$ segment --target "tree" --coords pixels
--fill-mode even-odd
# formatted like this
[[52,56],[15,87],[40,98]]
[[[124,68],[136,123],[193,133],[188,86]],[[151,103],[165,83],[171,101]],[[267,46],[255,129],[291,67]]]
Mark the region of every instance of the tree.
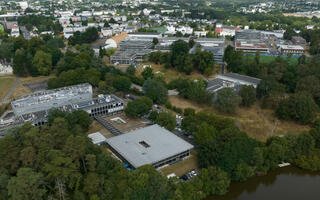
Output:
[[178,90],[180,96],[197,102],[203,104],[203,103],[208,104],[206,103],[211,103],[212,99],[212,95],[206,90],[206,84],[204,81],[200,80],[193,80],[183,79],[179,78],[171,82],[169,85],[172,89],[175,88]]
[[162,126],[171,131],[176,127],[176,120],[175,116],[171,113],[167,112],[160,112],[157,117],[156,116],[155,122],[161,126]]
[[144,68],[144,69],[141,74],[144,79],[146,80],[150,78],[151,79],[154,77],[153,70],[151,67],[148,67]]
[[173,43],[170,48],[171,48],[171,66],[172,66],[180,71],[186,72],[186,73],[190,71],[190,65],[192,65],[191,59],[189,55],[188,57],[189,48],[189,44],[186,42],[182,40],[178,40],[174,42]]
[[70,44],[74,45],[78,44],[89,43],[93,42],[99,38],[99,34],[97,28],[93,27],[88,27],[85,32],[82,33],[78,31],[73,34],[68,40],[69,40]]
[[134,65],[130,65],[126,70],[126,72],[127,74],[132,76],[135,75],[136,69]]
[[276,110],[276,115],[281,119],[290,120],[294,120],[303,124],[305,124],[313,122],[316,116],[316,115],[318,108],[313,99],[309,94],[303,93],[298,93],[290,96],[289,98],[282,100]]
[[32,55],[25,50],[23,49],[18,49],[15,53],[14,57],[13,58],[13,73],[19,76],[25,76],[31,73],[31,74],[34,73],[34,70],[32,70]]
[[249,86],[243,85],[245,86],[241,86],[241,88],[239,92],[239,94],[241,98],[242,102],[241,103],[242,106],[249,107],[254,104],[254,103],[256,100],[256,90],[253,86]]
[[125,76],[117,76],[113,81],[113,86],[116,90],[125,92],[129,91],[131,86],[131,82],[130,79]]
[[129,176],[129,186],[125,191],[125,196],[131,197],[129,198],[132,199],[146,199],[144,200],[151,199],[159,199],[157,200],[166,199],[170,199],[170,195],[171,193],[168,182],[167,183],[166,177],[163,176],[151,166],[150,165],[146,165],[134,170],[131,176]]
[[27,199],[34,200],[45,199],[46,190],[42,182],[43,178],[42,174],[34,172],[32,169],[28,168],[20,168],[18,172],[16,177],[13,177],[9,180],[8,185],[8,195],[10,199],[14,200],[18,200]]
[[153,42],[154,45],[157,45],[159,42],[158,38],[153,38],[152,42]]
[[234,179],[234,180],[239,181],[244,181],[248,179],[250,177],[254,175],[254,169],[252,167],[245,163],[242,162],[238,164],[235,169],[233,173]]
[[314,150],[315,146],[315,141],[313,137],[309,134],[299,134],[301,135],[297,136],[295,143],[295,149],[294,147],[295,154],[299,156],[300,155],[311,155],[311,152]]
[[212,73],[214,64],[213,54],[211,52],[207,51],[201,51],[199,48],[193,56],[193,64],[194,68],[198,70],[203,74],[209,75]]
[[146,97],[141,97],[141,98],[128,102],[127,106],[124,111],[125,111],[126,115],[132,117],[140,117],[147,114],[151,109],[152,107],[152,100]]
[[243,63],[243,59],[242,52],[238,51],[235,51],[233,47],[229,45],[225,50],[224,56],[223,59],[227,64],[228,70],[232,71],[233,72],[239,72],[241,68],[240,68]]
[[314,154],[307,156],[303,155],[298,157],[295,161],[295,164],[299,166],[300,168],[317,172],[318,171],[320,170],[320,159],[319,152],[314,152]]
[[52,67],[52,58],[50,54],[43,52],[45,51],[38,50],[35,55],[32,62],[33,65],[36,69],[39,75],[49,75],[51,71]]
[[241,98],[236,94],[232,88],[223,88],[217,92],[214,102],[214,105],[219,111],[227,113],[235,113],[236,109],[240,103],[241,102]]
[[304,77],[300,79],[297,83],[296,90],[296,92],[307,92],[311,94],[318,104],[319,106],[320,102],[320,82],[319,78],[314,75],[309,76],[305,77]]
[[230,180],[227,173],[220,169],[215,167],[210,167],[207,169],[205,168],[201,170],[199,176],[198,176],[196,181],[198,181],[202,182],[202,188],[203,192],[207,195],[221,195],[225,194],[228,190],[230,184]]
[[99,187],[99,178],[98,174],[94,173],[90,172],[92,173],[88,173],[85,178],[84,183],[84,189],[83,187],[84,192],[88,193],[89,195],[93,195],[98,193]]
[[154,102],[162,104],[166,102],[167,98],[168,91],[163,82],[153,79],[149,79],[145,81],[143,85],[143,90],[146,96],[150,98]]

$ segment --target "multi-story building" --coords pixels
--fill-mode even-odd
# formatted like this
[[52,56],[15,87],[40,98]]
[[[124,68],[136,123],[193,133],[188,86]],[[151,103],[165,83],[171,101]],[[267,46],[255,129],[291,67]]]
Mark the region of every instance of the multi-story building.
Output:
[[223,38],[197,38],[199,39],[195,39],[195,42],[201,46],[203,50],[208,51],[213,53],[213,57],[214,61],[218,64],[223,64],[223,59],[225,48],[225,39]]
[[[29,122],[35,125],[41,125],[47,122],[48,112],[49,114],[50,109],[58,109],[63,111],[70,112],[76,110],[83,110],[87,112],[90,116],[106,115],[121,111],[124,109],[124,102],[118,97],[114,95],[100,95],[96,98],[93,98],[92,86],[89,83],[76,85],[60,88],[52,90],[47,90],[33,93],[16,100],[11,103],[13,114],[10,118],[14,119],[11,124],[6,125],[16,124],[20,124],[25,122]],[[2,118],[6,118],[5,122],[11,121],[4,116]],[[0,122],[0,127],[2,125]]]
[[279,45],[279,50],[281,54],[291,54],[300,55],[305,53],[305,48],[303,46],[299,45]]
[[269,52],[269,48],[267,44],[266,39],[265,41],[263,35],[260,31],[250,30],[244,30],[240,31],[237,31],[235,37],[235,50],[240,50],[246,52],[255,52],[259,51],[260,52],[267,53]]
[[119,48],[115,54],[111,56],[110,60],[112,64],[120,64],[131,65],[135,65],[137,62],[142,61],[143,57],[152,51],[153,44],[152,41],[148,40],[142,40],[130,38],[127,40],[125,40],[121,42],[120,41]]

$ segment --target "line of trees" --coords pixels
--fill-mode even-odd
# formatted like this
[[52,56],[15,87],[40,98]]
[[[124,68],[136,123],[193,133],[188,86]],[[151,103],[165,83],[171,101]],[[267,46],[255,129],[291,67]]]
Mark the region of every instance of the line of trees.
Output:
[[98,29],[94,27],[89,27],[82,33],[78,31],[73,34],[68,40],[71,45],[73,45],[89,43],[96,41],[99,38]]
[[25,40],[22,36],[15,38],[6,38],[1,42],[0,47],[0,60],[13,63],[13,70],[16,75],[21,76],[25,76],[30,75],[34,76],[41,75],[49,75],[60,59],[63,55],[60,49],[64,47],[64,44],[62,39],[58,37],[53,37],[48,35],[41,37],[34,37],[29,40]]
[[270,137],[266,143],[260,142],[248,137],[245,133],[239,130],[231,119],[224,119],[208,113],[201,112],[196,114],[189,112],[182,121],[182,128],[186,131],[194,136],[197,145],[198,157],[198,161],[201,167],[207,168],[211,166],[218,167],[226,172],[231,179],[235,181],[243,181],[256,174],[265,173],[270,170],[276,168],[279,163],[285,162],[289,162],[301,168],[316,171],[320,170],[319,155],[320,148],[319,143],[320,135],[318,123],[310,132],[298,135],[289,135],[282,137]]
[[200,47],[194,47],[196,48],[194,53],[189,53],[190,49],[194,46],[193,42],[188,43],[182,40],[176,40],[170,47],[170,52],[163,53],[159,51],[158,52],[154,52],[149,55],[149,61],[162,64],[167,68],[173,68],[179,71],[184,73],[189,74],[195,70],[196,70],[203,74],[208,75],[212,74],[214,68],[214,64],[213,53],[206,51],[202,51]]
[[42,15],[28,15],[24,16],[20,16],[18,19],[18,23],[20,26],[24,26],[28,29],[26,30],[32,31],[34,26],[35,27],[37,28],[39,33],[43,32],[44,31],[51,31],[55,33],[56,34],[61,33],[63,29],[59,21],[53,21],[55,20],[51,17],[47,17]]

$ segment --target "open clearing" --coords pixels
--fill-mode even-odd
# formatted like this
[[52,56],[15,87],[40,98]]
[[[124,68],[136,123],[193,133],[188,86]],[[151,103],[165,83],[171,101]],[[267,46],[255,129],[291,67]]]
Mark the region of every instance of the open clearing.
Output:
[[158,74],[163,76],[166,83],[168,83],[173,80],[178,78],[182,78],[201,79],[205,78],[204,76],[199,73],[194,71],[189,75],[176,71],[178,70],[171,69],[167,69],[162,66],[164,65],[152,63],[143,63],[138,66],[136,71],[136,75],[140,76],[144,69],[143,66],[147,66],[149,65],[152,67],[153,71],[154,74]]
[[174,173],[179,177],[194,169],[198,169],[197,159],[196,155],[194,151],[192,151],[190,156],[186,159],[177,163],[168,166],[161,169],[160,170],[163,174],[167,176],[168,175],[172,173]]
[[198,111],[202,111],[211,112],[218,115],[234,119],[236,124],[241,130],[246,132],[249,136],[257,139],[261,141],[264,141],[271,136],[279,135],[292,134],[298,134],[310,130],[310,126],[300,125],[293,122],[279,120],[273,115],[273,111],[269,109],[261,109],[258,104],[256,104],[250,108],[239,108],[236,114],[232,115],[226,115],[222,114],[217,111],[212,107],[203,105],[199,105],[194,103],[190,101],[177,96],[170,96],[169,99],[172,105],[181,108],[192,108]]
[[[104,118],[116,128],[122,132],[126,133],[132,131],[136,129],[142,128],[146,126],[148,122],[144,121],[143,119],[137,118],[131,118],[127,117],[124,113],[122,113],[118,114],[109,116],[107,116]],[[124,121],[121,121],[122,120]]]
[[13,94],[12,97],[12,99],[15,99],[28,94],[32,92],[29,88],[25,86],[25,84],[36,83],[46,81],[53,77],[43,76],[39,76],[41,77],[30,77],[20,78],[21,81],[20,82]]
[[113,136],[113,134],[111,133],[98,122],[95,120],[93,120],[89,128],[89,129],[88,133],[90,134],[92,133],[99,132],[107,138],[109,138]]
[[0,77],[0,99],[4,98],[12,86],[15,80],[16,79],[12,76],[3,76],[5,77]]

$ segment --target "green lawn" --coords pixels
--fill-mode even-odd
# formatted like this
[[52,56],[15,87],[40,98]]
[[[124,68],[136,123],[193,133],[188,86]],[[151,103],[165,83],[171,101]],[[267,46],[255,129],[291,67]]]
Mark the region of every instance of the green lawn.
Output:
[[0,24],[0,33],[3,33],[4,32],[4,28],[2,24]]
[[158,32],[159,33],[163,33],[167,31],[166,27],[162,26],[158,26],[160,27],[152,27],[151,30],[154,30]]
[[14,82],[14,78],[12,77],[0,77],[0,99],[4,97],[7,93],[11,86]]
[[[269,63],[275,60],[278,57],[272,56],[268,56],[260,55],[260,62],[263,63]],[[287,59],[288,60],[290,65],[296,65],[298,62],[298,58],[294,57],[291,57],[289,58],[285,56],[282,56],[283,59]],[[255,55],[247,55],[248,58],[253,59],[255,58]]]

